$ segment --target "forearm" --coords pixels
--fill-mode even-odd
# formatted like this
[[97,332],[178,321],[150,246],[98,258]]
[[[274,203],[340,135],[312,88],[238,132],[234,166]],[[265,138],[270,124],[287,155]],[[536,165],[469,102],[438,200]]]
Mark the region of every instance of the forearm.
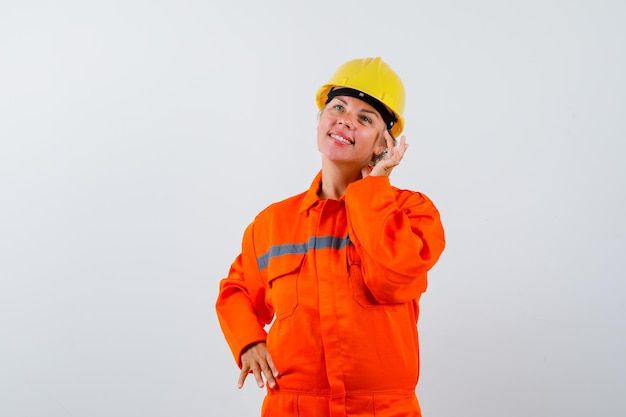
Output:
[[259,319],[256,311],[246,293],[239,288],[231,284],[228,278],[221,281],[220,292],[216,305],[217,316],[224,336],[238,365],[241,366],[241,353],[248,346],[253,343],[266,340],[266,333],[264,329],[264,324]]
[[405,302],[417,297],[426,289],[426,273],[435,264],[445,245],[444,234],[438,212],[430,200],[421,194],[407,191],[399,192],[390,186],[388,178],[382,177],[369,177],[351,184],[346,193],[346,201],[350,236],[362,259],[363,277],[372,294],[381,302]]
[[265,296],[266,292],[265,281],[258,268],[256,255],[253,242],[253,227],[251,224],[246,230],[242,244],[242,251],[232,264],[228,276],[220,281],[219,293],[216,303],[216,310],[221,328],[236,361],[241,367],[240,356],[245,347],[253,343],[265,340],[266,336],[265,325],[271,322],[273,314],[265,303]]

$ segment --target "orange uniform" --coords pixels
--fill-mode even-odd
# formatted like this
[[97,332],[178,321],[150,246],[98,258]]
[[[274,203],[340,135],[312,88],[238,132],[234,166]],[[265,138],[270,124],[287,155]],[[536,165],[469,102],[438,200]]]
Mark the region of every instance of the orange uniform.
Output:
[[370,176],[350,184],[341,200],[320,200],[317,195],[321,182],[321,171],[308,191],[272,205],[261,212],[245,231],[241,253],[233,263],[228,277],[222,280],[216,306],[219,320],[226,339],[239,365],[242,350],[251,343],[264,341],[280,374],[277,388],[269,389],[263,404],[262,417],[421,416],[415,392],[419,371],[419,352],[417,326],[419,297],[427,288],[427,271],[434,265],[444,248],[444,232],[437,209],[424,194],[392,187],[387,177]]

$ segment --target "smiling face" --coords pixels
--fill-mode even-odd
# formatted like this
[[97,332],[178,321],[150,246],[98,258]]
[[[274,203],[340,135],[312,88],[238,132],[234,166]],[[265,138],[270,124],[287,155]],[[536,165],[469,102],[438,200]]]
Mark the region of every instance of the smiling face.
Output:
[[383,138],[385,124],[379,113],[370,105],[359,99],[347,96],[337,96],[332,99],[321,112],[317,130],[318,147],[324,158],[330,162],[350,169],[359,170],[368,165],[374,155],[380,154],[385,149],[385,142]]

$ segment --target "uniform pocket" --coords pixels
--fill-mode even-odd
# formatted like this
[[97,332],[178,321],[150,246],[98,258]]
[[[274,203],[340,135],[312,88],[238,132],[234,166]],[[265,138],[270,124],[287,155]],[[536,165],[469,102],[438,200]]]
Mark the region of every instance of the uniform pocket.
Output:
[[292,315],[298,304],[298,280],[305,255],[301,254],[294,255],[290,254],[275,257],[269,260],[267,272],[268,280],[267,302],[274,310],[276,314],[276,320],[281,320]]
[[364,309],[383,310],[387,310],[391,311],[396,310],[398,305],[396,304],[381,303],[376,300],[367,286],[363,278],[363,268],[361,258],[355,247],[352,245],[347,245],[347,258],[349,270],[349,280],[353,295],[354,300]]

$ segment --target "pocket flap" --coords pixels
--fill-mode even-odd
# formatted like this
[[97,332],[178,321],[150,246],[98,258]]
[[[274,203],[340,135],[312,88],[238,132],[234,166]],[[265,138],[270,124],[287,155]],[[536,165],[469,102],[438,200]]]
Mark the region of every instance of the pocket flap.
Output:
[[267,274],[268,283],[271,285],[272,281],[283,276],[292,274],[299,271],[302,265],[305,255],[306,254],[285,254],[287,255],[276,256],[271,258],[268,263]]

